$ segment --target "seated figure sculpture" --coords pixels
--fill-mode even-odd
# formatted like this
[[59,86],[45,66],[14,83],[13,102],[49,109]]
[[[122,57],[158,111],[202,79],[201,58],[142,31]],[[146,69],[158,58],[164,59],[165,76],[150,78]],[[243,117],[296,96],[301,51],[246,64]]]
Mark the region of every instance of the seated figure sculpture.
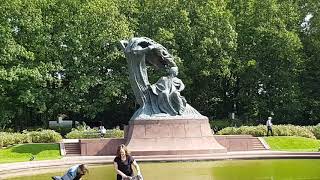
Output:
[[166,76],[161,77],[156,83],[150,86],[150,88],[152,91],[156,96],[157,97],[155,101],[157,102],[159,107],[162,112],[172,115],[182,115],[185,110],[187,102],[185,98],[184,97],[180,95],[180,93],[184,88],[185,87],[183,83],[180,79],[176,77],[178,74],[178,67],[171,67],[171,68],[167,70],[169,74]]

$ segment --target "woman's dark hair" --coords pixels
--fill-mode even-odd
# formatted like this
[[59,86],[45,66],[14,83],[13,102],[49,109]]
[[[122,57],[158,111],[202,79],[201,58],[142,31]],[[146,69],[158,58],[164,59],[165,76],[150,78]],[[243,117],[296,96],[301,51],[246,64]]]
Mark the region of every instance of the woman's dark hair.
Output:
[[80,163],[79,168],[81,172],[82,175],[83,173],[83,175],[87,173],[89,173],[89,169],[88,169],[87,165],[83,164],[81,164]]
[[120,157],[121,155],[120,150],[123,149],[124,150],[126,155],[129,155],[130,154],[127,148],[124,144],[120,144],[122,145],[119,145],[117,149],[116,156]]

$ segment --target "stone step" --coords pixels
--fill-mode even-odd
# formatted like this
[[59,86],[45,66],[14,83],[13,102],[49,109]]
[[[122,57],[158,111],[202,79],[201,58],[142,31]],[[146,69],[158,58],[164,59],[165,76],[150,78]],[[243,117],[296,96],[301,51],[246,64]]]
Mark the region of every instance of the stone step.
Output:
[[71,153],[67,154],[67,156],[81,156],[81,154],[79,153]]
[[259,143],[252,143],[253,146],[263,146],[263,144]]
[[264,150],[268,150],[260,140],[259,138],[251,136],[252,135],[215,135],[216,140],[222,145],[226,147],[228,150],[228,152],[239,151],[245,151]]
[[78,144],[73,144],[71,145],[65,144],[65,147],[71,148],[76,147],[80,147],[80,145]]
[[66,151],[67,154],[80,154],[80,150],[72,150],[70,151]]
[[79,143],[64,143],[65,151],[67,156],[79,156],[81,153],[80,147]]
[[66,152],[67,154],[74,153],[79,153],[80,155],[80,150],[67,150]]
[[77,150],[81,148],[79,147],[64,147],[68,150],[71,150],[76,149]]
[[263,144],[258,140],[260,139],[256,139],[252,142],[252,146],[253,150],[266,150],[266,149]]

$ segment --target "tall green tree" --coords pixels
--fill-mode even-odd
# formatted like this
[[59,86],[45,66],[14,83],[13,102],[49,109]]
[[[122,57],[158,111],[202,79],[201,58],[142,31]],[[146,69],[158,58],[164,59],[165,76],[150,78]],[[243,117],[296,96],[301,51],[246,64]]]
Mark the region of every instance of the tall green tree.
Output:
[[302,18],[299,9],[299,3],[292,1],[283,1],[269,0],[265,1],[251,0],[243,0],[239,1],[229,1],[228,5],[236,19],[236,30],[238,34],[238,45],[235,59],[239,61],[240,72],[237,75],[240,81],[238,85],[241,88],[238,95],[238,114],[250,118],[257,118],[264,117],[274,114],[277,120],[292,120],[301,118],[302,105],[300,101],[301,95],[298,80],[301,65],[303,65],[303,61],[301,57],[302,44],[299,37],[299,29]]
[[20,1],[18,0],[10,1],[4,0],[0,6],[1,11],[0,14],[0,80],[1,87],[0,100],[0,114],[2,127],[8,122],[12,122],[17,127],[25,126],[33,124],[28,120],[33,113],[46,111],[45,104],[40,100],[42,95],[41,89],[46,88],[51,83],[56,83],[51,73],[55,71],[60,67],[50,62],[45,60],[47,36],[45,32],[47,29],[46,25],[43,21],[41,11],[41,7],[48,5],[48,0],[41,3],[35,0],[29,1]]
[[301,77],[301,81],[304,98],[305,112],[305,120],[309,120],[312,124],[319,123],[320,115],[320,95],[319,91],[320,87],[320,81],[318,77],[320,76],[320,2],[318,1],[311,0],[304,4],[303,9],[305,13],[305,20],[302,25],[303,30],[301,34],[302,41],[304,45],[304,53],[306,60],[305,70],[303,72]]
[[234,21],[232,15],[226,8],[226,3],[223,1],[208,0],[204,1],[177,1],[144,1],[141,6],[141,13],[139,17],[139,35],[148,36],[154,39],[168,48],[176,58],[179,65],[182,79],[186,84],[186,88],[184,93],[189,103],[206,115],[219,114],[221,109],[220,107],[223,101],[224,92],[223,88],[225,79],[229,78],[231,59],[236,47],[236,33],[233,27]]
[[104,111],[113,104],[120,103],[125,98],[126,76],[125,59],[117,47],[120,39],[130,37],[132,32],[129,28],[128,20],[119,11],[117,4],[111,0],[107,1],[97,0],[88,2],[77,0],[52,0],[44,1],[34,0],[30,1],[21,0],[5,1],[0,6],[1,11],[0,28],[0,73],[1,89],[0,94],[1,102],[0,107],[2,122],[9,122],[14,119],[19,127],[31,125],[20,123],[32,119],[41,119],[45,125],[48,120],[53,120],[61,113],[68,114],[72,119],[75,115],[92,119],[99,113]]

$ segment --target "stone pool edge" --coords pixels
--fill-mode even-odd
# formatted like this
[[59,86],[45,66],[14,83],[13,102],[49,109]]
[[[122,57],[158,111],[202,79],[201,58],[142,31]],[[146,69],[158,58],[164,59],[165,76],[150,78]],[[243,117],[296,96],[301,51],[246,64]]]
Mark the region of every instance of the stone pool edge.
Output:
[[[235,159],[242,160],[265,159],[320,159],[320,152],[295,152],[275,151],[271,151],[268,150],[264,151],[240,151],[223,153],[207,154],[185,155],[169,155],[147,156],[135,156],[135,158],[139,163],[144,162],[168,162],[191,161],[203,161],[226,160],[230,160]],[[33,175],[38,174],[49,172],[56,168],[66,168],[75,164],[85,163],[91,165],[95,165],[110,164],[113,162],[114,156],[68,156],[57,160],[48,160],[36,161],[22,162],[12,163],[0,164],[0,179],[3,179],[11,177],[16,177],[26,175],[30,175],[31,170]]]

